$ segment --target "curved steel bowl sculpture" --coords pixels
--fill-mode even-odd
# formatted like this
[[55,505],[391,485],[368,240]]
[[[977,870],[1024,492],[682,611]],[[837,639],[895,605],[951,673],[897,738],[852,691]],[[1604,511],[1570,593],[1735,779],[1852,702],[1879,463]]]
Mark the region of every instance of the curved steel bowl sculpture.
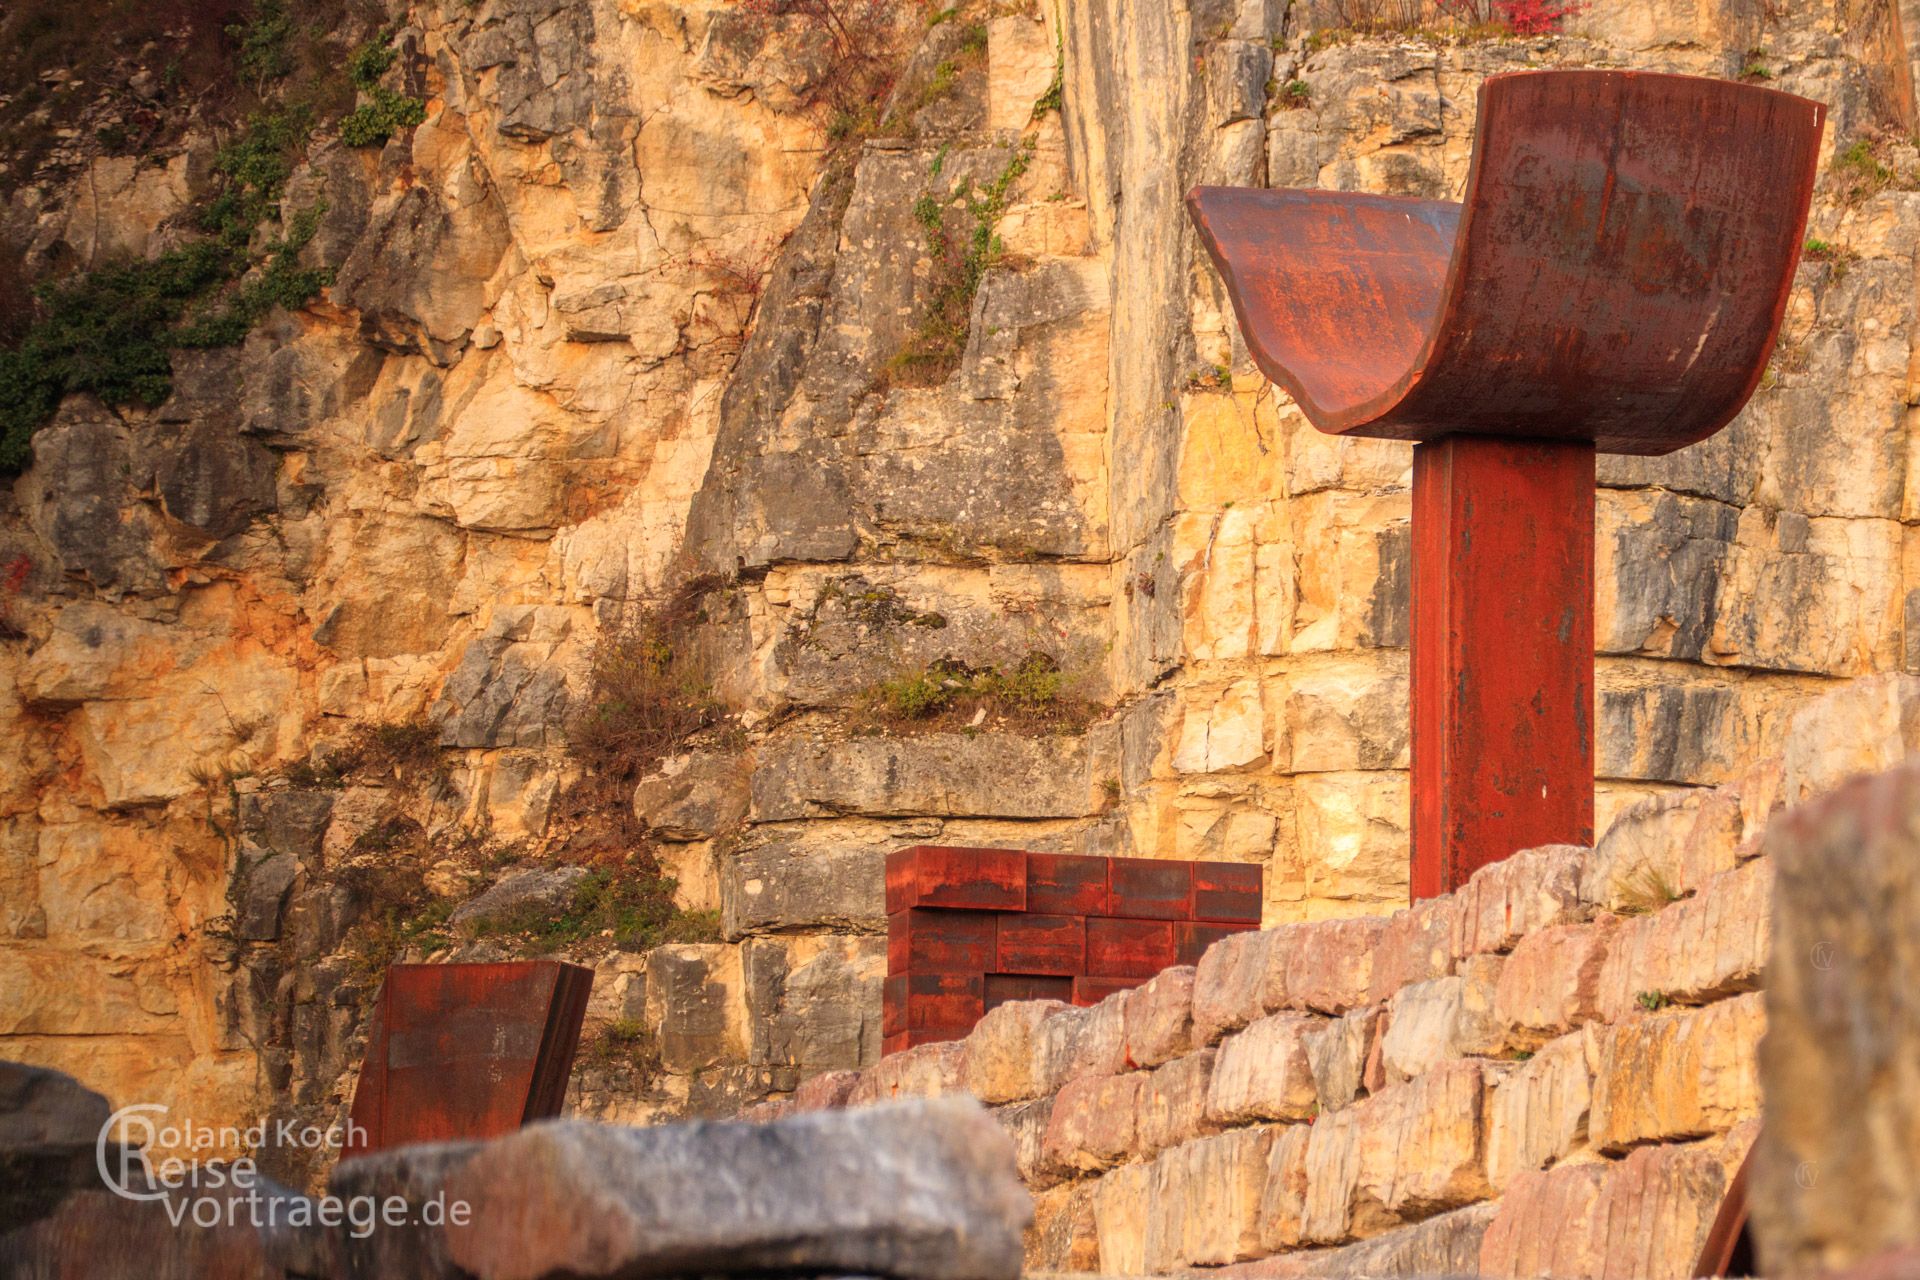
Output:
[[1743,407],[1762,375],[1782,319],[1803,239],[1825,110],[1817,103],[1770,90],[1711,80],[1623,71],[1552,71],[1493,76],[1481,88],[1472,163],[1463,204],[1342,192],[1195,188],[1188,208],[1228,288],[1251,356],[1323,432],[1414,441],[1411,703],[1412,891],[1416,899],[1457,888],[1479,867],[1533,845],[1593,839],[1593,565],[1595,452],[1663,454],[1713,435]]
[[1706,79],[1625,71],[1513,73],[1489,78],[1481,89],[1473,156],[1463,204],[1341,192],[1196,187],[1187,200],[1203,242],[1227,283],[1250,354],[1324,432],[1421,441],[1456,433],[1594,442],[1601,452],[1662,454],[1712,435],[1742,408],[1766,365],[1794,277],[1816,168],[1824,106],[1779,91]]

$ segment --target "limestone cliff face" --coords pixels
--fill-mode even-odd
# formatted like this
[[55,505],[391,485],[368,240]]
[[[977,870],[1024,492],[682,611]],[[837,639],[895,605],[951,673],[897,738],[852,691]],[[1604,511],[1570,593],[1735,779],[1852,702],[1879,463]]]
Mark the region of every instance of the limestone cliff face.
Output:
[[[1068,1],[901,17],[897,88],[880,127],[851,135],[818,105],[831,65],[801,19],[678,0],[454,0],[394,9],[400,70],[427,117],[377,151],[314,144],[287,197],[325,210],[308,254],[335,270],[326,295],[229,351],[177,356],[173,399],[149,413],[69,399],[0,503],[0,553],[31,566],[0,653],[0,1055],[54,1064],[119,1100],[164,1100],[204,1121],[339,1105],[357,1054],[366,975],[341,948],[380,905],[367,877],[401,844],[420,859],[434,920],[512,865],[563,861],[584,779],[567,740],[597,638],[629,608],[692,584],[701,647],[731,713],[639,782],[630,834],[675,877],[683,909],[718,912],[719,938],[634,953],[595,937],[595,1026],[655,1044],[653,1072],[591,1065],[575,1105],[610,1117],[729,1107],[876,1056],[884,937],[878,858],[909,839],[1266,863],[1269,923],[1386,911],[1405,899],[1408,449],[1321,436],[1252,370],[1179,202],[1196,181],[1458,195],[1482,77],[1527,67],[1602,65],[1756,77],[1830,103],[1828,175],[1774,370],[1733,428],[1671,458],[1603,461],[1599,553],[1601,821],[1672,788],[1731,783],[1779,747],[1788,714],[1834,680],[1920,667],[1909,637],[1920,568],[1909,568],[1916,233],[1910,73],[1900,13],[1872,5],[1596,4],[1555,37],[1489,40],[1336,34],[1342,14],[1264,0]],[[15,203],[38,245],[147,254],[196,181],[185,153],[142,165],[102,158],[37,205]],[[886,681],[965,668],[1011,671],[1034,656],[1097,715],[904,725],[864,712]],[[904,375],[950,280],[929,244],[964,244],[993,236],[948,361]],[[371,725],[429,747],[427,764],[329,771]]]

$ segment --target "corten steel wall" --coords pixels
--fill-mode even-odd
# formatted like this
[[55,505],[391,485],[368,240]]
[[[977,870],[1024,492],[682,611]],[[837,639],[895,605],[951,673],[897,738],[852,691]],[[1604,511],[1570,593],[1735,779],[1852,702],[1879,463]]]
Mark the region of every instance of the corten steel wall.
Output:
[[890,854],[885,868],[889,939],[883,1027],[885,1052],[965,1036],[986,1012],[1010,1000],[1055,999],[1083,1006],[1133,987],[1174,965],[1194,963],[1213,941],[1259,926],[1262,900],[1261,867],[1252,864],[1115,858],[1011,850],[915,846]]

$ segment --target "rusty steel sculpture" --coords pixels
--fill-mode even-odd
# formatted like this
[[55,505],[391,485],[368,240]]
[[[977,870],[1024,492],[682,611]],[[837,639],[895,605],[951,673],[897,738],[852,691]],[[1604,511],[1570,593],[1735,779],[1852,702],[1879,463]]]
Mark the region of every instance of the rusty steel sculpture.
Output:
[[351,1109],[352,1124],[342,1157],[362,1155],[405,1143],[494,1137],[532,1121],[560,1114],[594,975],[590,969],[554,961],[463,964],[406,964],[390,966],[370,1024],[367,1048]]
[[1593,589],[1596,452],[1661,455],[1712,436],[1741,410],[1762,376],[1782,319],[1802,243],[1824,116],[1821,104],[1773,90],[1698,78],[1619,71],[1546,71],[1490,77],[1482,87],[1464,203],[1326,191],[1196,187],[1188,209],[1228,289],[1249,354],[1322,432],[1413,441],[1412,762],[1412,896],[1450,892],[1480,867],[1528,846],[1593,839]]

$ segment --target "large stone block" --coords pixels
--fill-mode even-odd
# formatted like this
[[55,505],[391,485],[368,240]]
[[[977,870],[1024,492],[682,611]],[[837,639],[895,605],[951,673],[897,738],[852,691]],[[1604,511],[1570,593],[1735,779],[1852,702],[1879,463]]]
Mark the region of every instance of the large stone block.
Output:
[[[1768,1103],[1753,1182],[1756,1231],[1763,1265],[1783,1274],[1845,1268],[1890,1247],[1920,1239],[1920,1016],[1912,998],[1912,979],[1920,964],[1920,763],[1907,763],[1882,775],[1851,781],[1826,798],[1780,815],[1766,834],[1766,847],[1777,868],[1771,963],[1765,996],[1768,1031],[1759,1060]],[[1883,684],[1877,694],[1892,718],[1892,689]],[[1870,740],[1878,729],[1870,721],[1861,731]],[[1809,791],[1815,783],[1802,773],[1799,785]]]
[[1547,1171],[1521,1173],[1500,1199],[1484,1238],[1478,1270],[1490,1280],[1548,1276],[1638,1277],[1689,1275],[1751,1135],[1738,1134],[1710,1142],[1640,1148],[1618,1162],[1571,1164]]
[[1461,1056],[1461,1038],[1464,980],[1458,977],[1445,977],[1415,983],[1400,989],[1390,1002],[1386,1018],[1386,1032],[1381,1043],[1381,1061],[1387,1083],[1394,1084],[1416,1077],[1443,1061]]
[[1205,951],[1196,969],[1193,991],[1193,1039],[1196,1044],[1213,1044],[1224,1032],[1241,1028],[1283,1002],[1278,998],[1269,1003],[1270,990],[1276,995],[1284,995],[1287,956],[1285,943],[1292,931],[1284,928],[1233,935],[1216,943]]
[[1509,951],[1524,936],[1538,929],[1579,920],[1583,912],[1579,886],[1590,851],[1575,845],[1552,845],[1518,852],[1506,859],[1480,869],[1456,895],[1459,903],[1454,942],[1455,955],[1464,956],[1492,951]]
[[1589,1057],[1595,1049],[1593,1032],[1584,1030],[1551,1041],[1513,1069],[1490,1092],[1487,1104],[1487,1166],[1490,1183],[1496,1191],[1502,1190],[1522,1172],[1543,1169],[1567,1156],[1586,1141],[1592,1089]]
[[1042,1094],[1058,1092],[1069,1081],[1084,1077],[1116,1074],[1131,1067],[1126,1054],[1125,1017],[1128,994],[1124,992],[1108,997],[1091,1006],[1060,1011],[1040,1024],[1036,1039],[1038,1057],[1036,1067]]
[[1757,1049],[1765,1028],[1765,1010],[1759,993],[1731,998],[1705,1008],[1655,1014],[1606,1028],[1601,1034],[1592,1101],[1591,1130],[1593,1144],[1602,1151],[1617,1152],[1650,1142],[1667,1142],[1725,1132],[1760,1111]]
[[1055,1097],[1042,1140],[1041,1160],[1043,1168],[1065,1174],[1097,1172],[1129,1159],[1139,1151],[1139,1124],[1148,1077],[1144,1072],[1121,1075],[1081,1077],[1068,1082]]
[[1709,877],[1733,868],[1747,829],[1738,792],[1724,787],[1655,795],[1635,803],[1620,814],[1598,842],[1583,874],[1581,892],[1586,903],[1608,911],[1649,910],[1663,896],[1696,891]]
[[1502,967],[1494,998],[1494,1018],[1508,1045],[1530,1050],[1595,1018],[1599,1014],[1601,975],[1617,923],[1616,917],[1604,916],[1590,924],[1554,925],[1527,935],[1514,948]]
[[1137,1139],[1141,1155],[1147,1156],[1214,1130],[1215,1126],[1208,1110],[1209,1091],[1216,1066],[1216,1050],[1210,1048],[1173,1060],[1147,1074],[1147,1082],[1140,1095]]
[[1487,1072],[1480,1061],[1466,1060],[1444,1064],[1419,1078],[1385,1090],[1315,1123],[1305,1159],[1307,1185],[1302,1228],[1303,1240],[1326,1244],[1375,1235],[1406,1221],[1472,1203],[1490,1194],[1484,1163],[1483,1105]]
[[908,1274],[953,1280],[1017,1280],[1022,1262],[1021,1233],[1032,1219],[1031,1201],[1017,1179],[1012,1142],[976,1102],[956,1100],[863,1110],[806,1113],[769,1124],[701,1124],[635,1129],[563,1121],[532,1127],[485,1145],[447,1178],[448,1197],[471,1205],[470,1220],[445,1228],[449,1255],[456,1264],[490,1280],[562,1274],[601,1275],[682,1271],[797,1270],[841,1274]]
[[1759,988],[1767,964],[1774,870],[1770,861],[1762,859],[1710,878],[1695,895],[1650,914],[1625,921],[1614,933],[1599,983],[1599,1013],[1610,1022],[1630,1017],[1645,992],[1677,1003],[1700,1004]]
[[[1360,917],[1315,922],[1294,927],[1288,940],[1284,1007],[1336,1015],[1370,1003],[1373,959],[1388,922],[1380,917]],[[1269,1009],[1282,1007],[1278,1002],[1269,1004]]]
[[1303,1037],[1313,1078],[1318,1110],[1324,1114],[1347,1106],[1357,1097],[1363,1087],[1366,1065],[1373,1051],[1383,1012],[1375,1006],[1355,1010],[1306,1033]]
[[923,1045],[888,1055],[864,1071],[859,1081],[847,1096],[847,1106],[851,1108],[898,1100],[929,1099],[965,1092],[965,1041],[946,1041]]
[[882,992],[886,970],[886,939],[817,934],[782,938],[753,938],[741,945],[748,1023],[749,1062],[785,1073],[788,1079],[804,1078],[820,1071],[856,1068],[879,1059],[883,1023]]
[[1164,971],[1127,995],[1125,1005],[1126,1052],[1130,1061],[1141,1067],[1153,1067],[1186,1053],[1193,1047],[1193,993],[1196,971],[1193,966],[1178,966]]
[[1852,776],[1891,769],[1920,747],[1920,676],[1886,674],[1854,679],[1795,713],[1786,736],[1782,800],[1792,806],[1833,789]]
[[1145,1244],[1145,1262],[1149,1273],[1166,1273],[1184,1266],[1221,1265],[1256,1256],[1260,1251],[1259,1211],[1275,1129],[1251,1128],[1196,1139],[1164,1152],[1154,1161]]
[[1241,1031],[1225,1038],[1218,1047],[1206,1107],[1209,1119],[1226,1125],[1258,1120],[1306,1120],[1319,1105],[1308,1050],[1309,1034],[1326,1025],[1324,1019],[1293,1013],[1280,1013],[1257,1020]]
[[646,1022],[657,1030],[662,1065],[672,1072],[690,1073],[744,1057],[746,1048],[744,985],[740,949],[722,944],[667,944],[648,952],[646,964]]
[[1425,899],[1394,914],[1381,934],[1373,961],[1371,999],[1377,1003],[1389,999],[1403,986],[1453,974],[1456,958],[1453,948],[1460,902],[1457,894]]
[[753,820],[764,822],[839,815],[1035,818],[1072,818],[1096,814],[1103,802],[1090,779],[1086,739],[1074,737],[936,733],[913,737],[873,737],[834,741],[811,737],[792,737],[762,747],[751,785]]
[[1107,1173],[1094,1183],[1093,1204],[1099,1270],[1103,1275],[1147,1275],[1147,1238],[1154,1193],[1154,1164],[1134,1163]]
[[968,1091],[988,1103],[1012,1102],[1040,1096],[1043,1082],[1039,1071],[1043,1023],[1070,1007],[1058,1001],[1012,1001],[988,1011],[967,1037],[968,1048],[965,1080]]
[[878,848],[816,847],[782,842],[734,850],[721,860],[721,904],[723,933],[732,941],[756,933],[775,933],[807,928],[855,932],[883,932],[886,927],[884,851]]

